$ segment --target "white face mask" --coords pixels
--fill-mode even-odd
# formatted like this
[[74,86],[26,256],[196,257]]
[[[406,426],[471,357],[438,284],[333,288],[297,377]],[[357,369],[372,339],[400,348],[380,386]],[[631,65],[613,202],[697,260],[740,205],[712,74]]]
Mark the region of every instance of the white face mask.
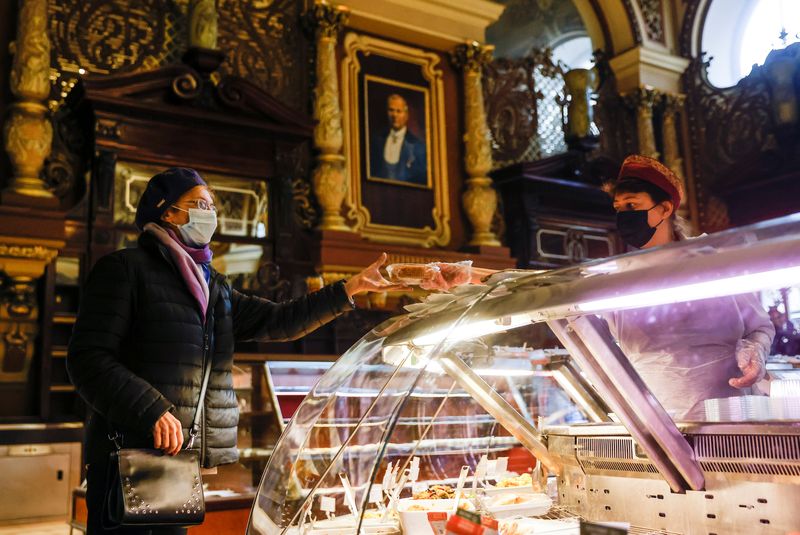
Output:
[[197,208],[193,208],[186,210],[179,207],[174,207],[180,210],[188,212],[189,216],[189,222],[182,225],[176,225],[181,236],[185,243],[190,246],[201,247],[210,243],[212,237],[217,227],[217,216],[215,210],[205,210]]

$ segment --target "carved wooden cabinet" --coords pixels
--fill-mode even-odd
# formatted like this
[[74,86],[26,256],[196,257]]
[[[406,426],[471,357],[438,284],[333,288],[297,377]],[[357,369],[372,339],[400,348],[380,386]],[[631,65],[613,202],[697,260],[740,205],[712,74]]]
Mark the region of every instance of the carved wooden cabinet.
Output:
[[535,162],[516,164],[493,172],[494,183],[502,195],[507,238],[512,254],[518,261],[518,267],[529,269],[549,269],[614,255],[624,251],[616,233],[615,218],[610,197],[599,187],[599,182],[609,174],[604,163],[586,163],[578,154],[566,153]]

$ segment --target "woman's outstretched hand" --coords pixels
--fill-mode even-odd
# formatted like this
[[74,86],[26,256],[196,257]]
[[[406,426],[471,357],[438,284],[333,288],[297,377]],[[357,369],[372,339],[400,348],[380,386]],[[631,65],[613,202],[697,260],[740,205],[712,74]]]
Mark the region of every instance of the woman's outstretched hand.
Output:
[[387,262],[387,257],[386,253],[382,253],[378,259],[372,264],[359,273],[348,279],[345,283],[345,288],[349,297],[366,292],[380,292],[402,290],[408,290],[406,286],[392,283],[382,276],[379,269]]

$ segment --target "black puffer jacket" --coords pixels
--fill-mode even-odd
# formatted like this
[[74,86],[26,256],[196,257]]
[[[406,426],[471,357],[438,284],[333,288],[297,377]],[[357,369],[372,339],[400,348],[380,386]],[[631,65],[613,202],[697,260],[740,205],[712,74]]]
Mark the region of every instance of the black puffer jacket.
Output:
[[231,289],[223,276],[212,270],[208,322],[203,325],[200,307],[192,296],[165,247],[149,234],[142,233],[138,247],[117,251],[100,259],[89,275],[68,351],[67,364],[70,377],[80,394],[93,410],[87,432],[87,461],[106,455],[112,446],[107,437],[110,425],[124,433],[126,447],[152,447],[151,431],[156,421],[169,409],[182,422],[186,439],[199,397],[205,346],[212,357],[212,372],[204,405],[205,412],[199,437],[204,466],[209,467],[237,461],[236,438],[238,408],[232,382],[233,341],[270,341],[296,339],[323,325],[351,307],[342,282],[305,297],[282,303],[245,295]]

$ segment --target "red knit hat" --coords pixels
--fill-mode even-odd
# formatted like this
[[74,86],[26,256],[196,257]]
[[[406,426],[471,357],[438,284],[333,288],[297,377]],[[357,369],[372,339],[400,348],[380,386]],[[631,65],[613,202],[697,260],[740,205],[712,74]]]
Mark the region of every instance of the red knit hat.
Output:
[[650,183],[660,188],[668,194],[673,204],[673,209],[676,213],[684,198],[684,192],[681,180],[676,176],[674,172],[657,160],[643,155],[630,155],[624,160],[618,177],[618,181],[629,178],[642,180]]

